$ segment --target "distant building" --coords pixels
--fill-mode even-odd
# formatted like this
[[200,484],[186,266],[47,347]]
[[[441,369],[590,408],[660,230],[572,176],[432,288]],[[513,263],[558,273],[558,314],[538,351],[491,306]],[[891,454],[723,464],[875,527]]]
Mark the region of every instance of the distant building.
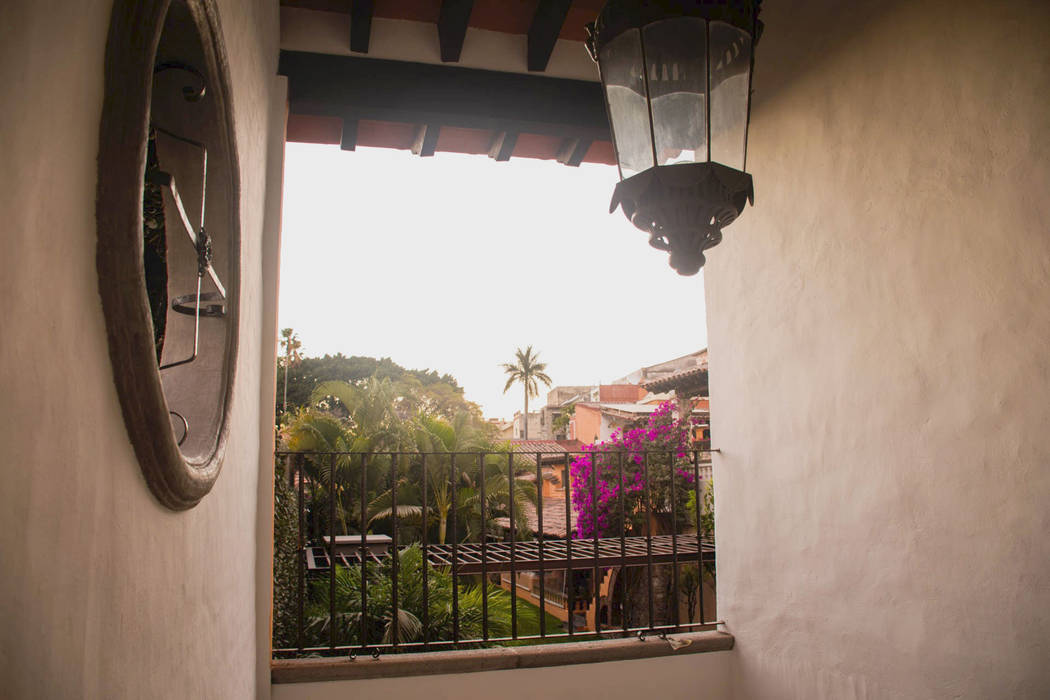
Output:
[[486,420],[490,425],[494,426],[496,430],[495,435],[496,439],[501,441],[513,439],[514,435],[513,436],[514,423],[510,421],[506,421],[498,418],[490,418]]
[[563,440],[569,438],[569,420],[560,420],[567,411],[571,412],[576,402],[594,399],[593,392],[597,390],[597,385],[581,385],[579,386],[556,386],[548,392],[546,405],[541,409],[541,425],[545,429],[542,435],[543,439],[558,439]]
[[616,384],[632,384],[645,385],[676,373],[702,367],[706,370],[708,358],[708,350],[704,349],[664,362],[641,368],[615,381]]
[[[677,401],[679,415],[686,411],[707,415],[707,348],[671,360],[640,368],[608,384],[557,386],[548,391],[546,405],[527,415],[528,437],[533,440],[560,440],[573,439],[590,442],[610,439],[612,431],[621,429],[631,421],[651,414],[661,402],[670,400]],[[509,428],[504,427],[499,434],[500,439],[524,440],[526,419],[520,411],[515,413]]]
[[[545,429],[542,412],[538,411],[534,412],[530,411],[528,415],[528,437],[531,439],[550,439]],[[512,426],[511,439],[517,440],[525,438],[525,422],[523,415],[520,411],[516,411],[512,421]]]
[[[652,401],[646,400],[633,403],[593,402],[580,403],[576,405],[574,418],[570,426],[571,437],[584,443],[591,443],[610,440],[613,432],[621,432],[631,424],[643,420],[656,411],[662,402],[671,399],[667,394]],[[697,401],[690,401],[692,415],[703,419],[702,424],[693,439],[702,439],[706,434],[709,413],[707,399]]]

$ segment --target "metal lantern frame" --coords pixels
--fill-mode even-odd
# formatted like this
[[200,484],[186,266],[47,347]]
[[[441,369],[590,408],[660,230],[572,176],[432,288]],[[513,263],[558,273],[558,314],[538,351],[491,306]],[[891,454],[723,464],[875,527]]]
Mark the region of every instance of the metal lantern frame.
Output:
[[[746,170],[755,46],[763,29],[758,17],[761,0],[608,0],[595,21],[588,25],[587,48],[598,66],[621,179],[614,190],[609,213],[619,208],[635,226],[649,234],[651,246],[670,253],[670,266],[683,275],[695,275],[707,261],[703,252],[722,241],[722,228],[736,220],[748,202],[754,203],[753,180]],[[712,153],[712,91],[733,76],[729,66],[738,71],[747,68],[746,105],[734,104],[742,114],[742,148],[736,168],[719,160],[730,160]],[[645,126],[624,108],[614,109],[613,101],[614,79],[628,75],[638,83],[631,99],[645,98]],[[696,149],[691,160],[661,151],[658,141],[678,138],[702,139],[707,151]],[[712,26],[725,37],[727,25],[742,40],[720,56],[712,55]],[[694,64],[689,64],[687,52],[692,47],[681,39],[696,30],[701,19],[706,33],[703,52],[693,55]],[[651,162],[645,169],[638,169],[638,131],[647,127]],[[672,94],[667,86],[686,74],[690,70],[691,88]],[[654,111],[654,100],[669,95],[681,101],[669,110]],[[646,57],[668,54],[675,57],[674,63],[651,63]],[[662,34],[679,43],[669,48],[656,44]],[[689,110],[691,96],[702,113],[702,128],[694,110]],[[699,90],[695,67],[703,65],[703,90]],[[633,43],[637,34],[637,54]]]

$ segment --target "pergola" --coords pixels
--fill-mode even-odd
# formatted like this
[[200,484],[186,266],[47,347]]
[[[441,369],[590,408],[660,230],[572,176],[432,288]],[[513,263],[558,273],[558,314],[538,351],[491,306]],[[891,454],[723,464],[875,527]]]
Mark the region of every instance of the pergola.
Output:
[[[691,534],[613,538],[548,540],[541,541],[472,543],[429,545],[424,549],[429,565],[454,571],[457,576],[518,571],[549,570],[585,570],[601,567],[685,563],[702,558],[703,562],[714,563],[716,546],[712,540]],[[307,569],[311,571],[327,571],[330,563],[325,546],[307,547]],[[362,549],[349,548],[336,551],[337,566],[361,566]],[[366,547],[363,556],[374,563],[380,563],[391,556],[389,550]]]

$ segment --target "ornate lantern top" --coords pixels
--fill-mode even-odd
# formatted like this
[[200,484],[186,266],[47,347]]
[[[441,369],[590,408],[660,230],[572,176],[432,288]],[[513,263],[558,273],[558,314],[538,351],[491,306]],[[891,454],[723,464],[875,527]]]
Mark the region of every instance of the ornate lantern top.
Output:
[[621,178],[613,196],[610,212],[619,206],[636,227],[648,233],[653,247],[670,252],[670,265],[682,275],[694,275],[705,263],[704,251],[722,241],[721,229],[735,220],[754,197],[751,176],[745,172],[754,46],[763,28],[758,18],[761,0],[608,0],[594,22],[588,25],[588,51],[599,66]]
[[762,0],[607,0],[595,21],[587,25],[588,36],[587,47],[593,60],[598,61],[599,52],[607,43],[627,30],[674,17],[694,17],[727,23],[751,34],[756,44],[765,26],[758,18]]

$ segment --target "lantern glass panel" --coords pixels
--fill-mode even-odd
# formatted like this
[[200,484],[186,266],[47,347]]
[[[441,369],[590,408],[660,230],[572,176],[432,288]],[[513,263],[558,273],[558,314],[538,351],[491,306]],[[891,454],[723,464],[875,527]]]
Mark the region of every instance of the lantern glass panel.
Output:
[[640,34],[639,29],[631,29],[621,34],[607,44],[600,52],[600,65],[603,79],[606,85],[606,94],[622,178],[626,178],[650,168],[654,165],[648,104],[645,89]]
[[710,22],[711,100],[711,160],[739,170],[744,170],[745,157],[752,45],[751,36],[746,32],[724,22]]
[[644,42],[656,149],[657,165],[685,162],[707,161],[707,118],[706,101],[707,79],[706,22],[703,18],[682,17],[651,23],[644,28]]

